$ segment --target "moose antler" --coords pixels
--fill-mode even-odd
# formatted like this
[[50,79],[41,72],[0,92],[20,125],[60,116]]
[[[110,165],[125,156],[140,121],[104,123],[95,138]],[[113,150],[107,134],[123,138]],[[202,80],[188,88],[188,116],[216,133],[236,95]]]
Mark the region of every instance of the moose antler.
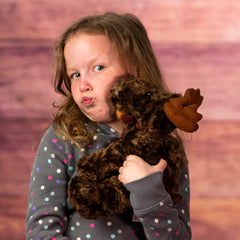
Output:
[[197,130],[199,126],[198,126],[197,122],[201,120],[202,116],[201,114],[197,112],[198,107],[200,106],[203,100],[203,98],[200,94],[200,90],[198,89],[188,88],[185,92],[184,96],[180,97],[172,98],[169,99],[169,101],[164,103],[164,111],[169,120],[178,128],[186,132],[193,132]]

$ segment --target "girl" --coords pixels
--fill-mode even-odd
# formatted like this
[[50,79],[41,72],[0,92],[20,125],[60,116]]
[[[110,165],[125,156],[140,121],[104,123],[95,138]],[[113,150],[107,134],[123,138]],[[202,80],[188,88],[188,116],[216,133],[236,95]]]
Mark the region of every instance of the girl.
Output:
[[128,156],[119,171],[119,179],[130,192],[130,198],[133,211],[120,215],[92,220],[82,218],[78,215],[68,199],[67,193],[68,185],[75,173],[76,162],[85,154],[92,153],[98,149],[104,147],[121,135],[124,125],[116,119],[114,110],[108,98],[110,88],[119,76],[130,74],[152,82],[161,91],[165,91],[160,71],[145,29],[139,20],[131,14],[120,15],[115,13],[106,13],[102,15],[85,17],[74,23],[61,37],[56,46],[56,61],[55,90],[64,96],[66,100],[58,109],[57,113],[51,125],[43,137],[39,147],[32,171],[26,222],[26,239],[77,240],[91,239],[96,240],[119,239],[123,240],[156,239],[167,240],[191,238],[191,231],[189,221],[189,181],[187,164],[180,170],[180,192],[184,197],[184,202],[174,207],[171,197],[164,188],[162,181],[162,173],[166,166],[166,161],[161,159],[157,165],[151,166],[138,156],[132,155]]

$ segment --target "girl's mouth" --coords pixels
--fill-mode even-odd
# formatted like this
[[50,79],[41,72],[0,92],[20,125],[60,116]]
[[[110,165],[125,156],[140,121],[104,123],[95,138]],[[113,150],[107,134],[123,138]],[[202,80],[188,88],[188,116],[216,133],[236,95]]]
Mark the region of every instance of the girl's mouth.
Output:
[[93,104],[93,99],[89,97],[85,96],[84,95],[81,99],[81,103],[85,106],[89,106]]

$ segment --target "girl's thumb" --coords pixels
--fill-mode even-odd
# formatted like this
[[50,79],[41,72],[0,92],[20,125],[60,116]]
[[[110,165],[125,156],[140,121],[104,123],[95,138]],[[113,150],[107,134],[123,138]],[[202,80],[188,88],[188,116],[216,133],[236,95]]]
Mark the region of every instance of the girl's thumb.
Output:
[[159,171],[163,172],[167,166],[167,161],[163,159],[160,159],[159,163],[154,166],[154,168],[157,170],[155,171]]

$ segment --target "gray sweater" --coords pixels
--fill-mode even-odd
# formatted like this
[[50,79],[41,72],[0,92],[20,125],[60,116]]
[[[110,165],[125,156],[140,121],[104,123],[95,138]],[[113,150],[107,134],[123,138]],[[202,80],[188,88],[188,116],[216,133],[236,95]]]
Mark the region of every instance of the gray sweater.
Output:
[[164,188],[162,181],[162,172],[157,172],[137,181],[126,184],[126,188],[130,191],[130,198],[134,213],[126,215],[116,216],[94,220],[90,220],[82,218],[78,215],[68,199],[67,192],[68,185],[72,177],[77,174],[75,170],[77,162],[83,154],[95,152],[98,149],[105,147],[116,138],[120,135],[105,124],[98,124],[97,132],[92,141],[87,147],[80,149],[67,140],[63,140],[58,137],[51,126],[44,135],[39,146],[33,167],[31,177],[28,204],[28,210],[26,220],[26,236],[27,240],[110,240],[126,240],[161,239],[159,240],[191,239],[191,230],[189,221],[189,204],[190,196],[188,167],[180,170],[180,191],[184,197],[185,201],[174,208],[171,198]]

